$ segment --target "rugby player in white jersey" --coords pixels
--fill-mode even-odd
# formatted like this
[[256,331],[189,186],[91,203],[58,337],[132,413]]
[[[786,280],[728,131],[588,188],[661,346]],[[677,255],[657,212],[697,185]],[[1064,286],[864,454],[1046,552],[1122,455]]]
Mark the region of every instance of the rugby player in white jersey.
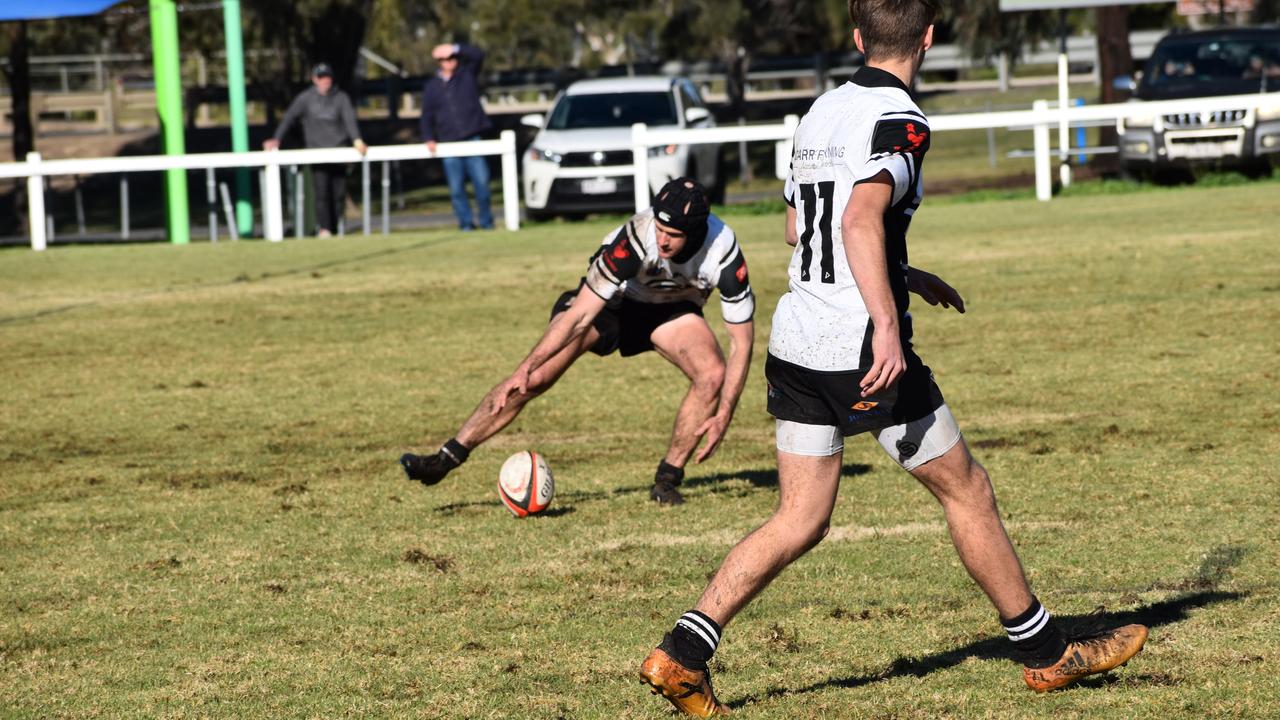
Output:
[[789,292],[781,298],[774,314],[766,368],[769,412],[775,416],[780,503],[772,518],[733,548],[693,609],[685,613],[641,666],[640,678],[686,713],[703,716],[725,711],[712,690],[707,665],[726,624],[785,567],[820,542],[827,532],[840,478],[844,438],[869,432],[892,458],[929,489],[942,505],[953,543],[965,567],[996,608],[1030,687],[1043,692],[1122,664],[1142,648],[1148,629],[1135,624],[1086,638],[1067,639],[1030,590],[1018,558],[1002,524],[989,476],[971,455],[929,369],[912,349],[908,293],[963,312],[962,298],[941,279],[907,265],[906,230],[922,199],[921,169],[930,141],[929,124],[908,91],[932,39],[937,0],[850,0],[855,42],[867,60],[850,82],[819,97],[797,128],[787,198],[786,240],[796,247],[789,266]]
[[[547,391],[580,356],[589,351],[602,356],[618,351],[625,358],[653,349],[680,369],[691,383],[679,408],[666,455],[658,465],[650,498],[663,505],[684,502],[678,489],[686,464],[702,439],[704,443],[696,458],[699,463],[710,457],[723,439],[746,381],[752,353],[754,301],[745,259],[732,230],[710,211],[705,189],[689,178],[679,178],[666,184],[655,196],[653,207],[642,211],[605,237],[577,291],[565,292],[553,308],[552,318],[542,338],[509,378],[492,389],[453,438],[432,455],[404,454],[400,461],[409,478],[432,486],[467,459],[471,451],[511,423],[531,399]],[[727,363],[715,337],[702,314],[702,306],[713,290],[718,291],[731,347]]]

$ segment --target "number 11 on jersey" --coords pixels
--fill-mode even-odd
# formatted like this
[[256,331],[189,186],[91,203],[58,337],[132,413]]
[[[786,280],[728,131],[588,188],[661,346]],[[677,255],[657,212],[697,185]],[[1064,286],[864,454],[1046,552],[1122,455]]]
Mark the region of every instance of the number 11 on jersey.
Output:
[[[801,245],[801,281],[811,281],[810,269],[814,253],[812,245],[813,235],[817,232],[821,243],[819,257],[821,283],[835,284],[834,269],[832,226],[833,205],[835,181],[821,181],[817,183],[805,183],[799,185],[800,196],[803,209],[804,228],[799,241]],[[817,216],[819,197],[822,201],[821,216]]]

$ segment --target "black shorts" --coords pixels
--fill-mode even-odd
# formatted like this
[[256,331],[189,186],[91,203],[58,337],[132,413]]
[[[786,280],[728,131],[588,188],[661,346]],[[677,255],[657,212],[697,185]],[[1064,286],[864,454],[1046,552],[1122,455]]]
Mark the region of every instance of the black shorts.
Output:
[[845,437],[915,421],[930,415],[945,403],[942,394],[934,381],[930,370],[912,351],[906,350],[907,369],[893,387],[867,398],[861,396],[860,383],[867,371],[816,371],[781,360],[770,354],[766,360],[765,373],[768,386],[768,412],[776,418],[806,424],[839,427]]
[[[606,356],[618,350],[623,357],[634,356],[653,349],[651,334],[660,326],[683,315],[692,314],[702,316],[702,307],[690,301],[656,304],[639,302],[623,297],[616,306],[611,302],[593,320],[593,326],[601,337],[590,349],[595,355]],[[552,318],[568,309],[579,291],[575,290],[563,293],[556,302],[551,313]]]

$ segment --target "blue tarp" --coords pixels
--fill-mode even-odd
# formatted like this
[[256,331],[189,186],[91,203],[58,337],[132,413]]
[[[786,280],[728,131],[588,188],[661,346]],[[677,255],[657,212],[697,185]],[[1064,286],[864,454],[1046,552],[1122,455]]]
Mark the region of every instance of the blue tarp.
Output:
[[31,20],[48,19],[62,17],[94,15],[118,3],[122,0],[2,0],[0,4],[0,21]]

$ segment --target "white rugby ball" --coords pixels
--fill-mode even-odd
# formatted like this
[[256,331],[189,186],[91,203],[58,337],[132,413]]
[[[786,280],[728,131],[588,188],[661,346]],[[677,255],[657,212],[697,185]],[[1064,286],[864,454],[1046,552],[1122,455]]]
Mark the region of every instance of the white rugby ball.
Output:
[[498,482],[498,491],[501,501],[514,516],[519,518],[537,514],[546,510],[551,503],[554,495],[554,480],[550,469],[545,460],[540,454],[532,451],[522,451],[511,456],[505,461],[500,471]]

